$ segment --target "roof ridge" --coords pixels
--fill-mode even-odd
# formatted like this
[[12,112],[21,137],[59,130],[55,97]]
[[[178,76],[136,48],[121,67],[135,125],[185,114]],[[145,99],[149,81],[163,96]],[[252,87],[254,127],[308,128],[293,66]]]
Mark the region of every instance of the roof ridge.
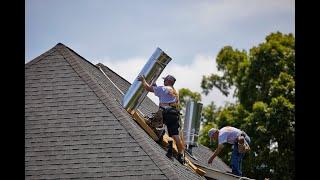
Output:
[[56,51],[58,46],[63,45],[62,43],[59,43],[55,45],[55,46],[48,50],[44,53],[38,56],[32,60],[25,64],[25,68],[30,68],[30,66],[32,66],[34,64],[38,62],[44,58],[48,56]]
[[[79,55],[69,48],[60,43],[56,46],[55,46],[58,51],[67,61],[75,71],[93,91],[106,107],[118,120],[127,131],[145,152],[155,164],[164,174],[164,175],[170,179],[179,179],[177,174],[170,166],[170,165],[162,155],[157,151],[153,149],[151,145],[145,142],[142,134],[136,130],[134,125],[135,121],[133,121],[131,116],[125,110],[120,108],[118,104],[111,98],[105,95],[105,91],[103,89],[94,79],[81,65],[75,58],[73,53]],[[96,68],[98,67],[87,61],[91,64]],[[78,56],[85,60],[82,56]]]
[[61,43],[58,44],[60,44],[66,48],[73,53],[80,57],[87,62],[93,66],[97,68],[95,65],[82,56],[76,52],[72,49],[65,45]]
[[107,66],[101,63],[99,63],[95,66],[100,66],[104,67],[108,69],[119,77],[124,80],[130,84],[132,84],[130,82],[121,76],[117,73]]

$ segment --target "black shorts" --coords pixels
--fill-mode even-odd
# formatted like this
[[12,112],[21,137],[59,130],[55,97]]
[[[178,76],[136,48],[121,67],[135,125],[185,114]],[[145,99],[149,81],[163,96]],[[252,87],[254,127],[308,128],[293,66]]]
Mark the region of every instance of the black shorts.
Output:
[[163,118],[164,124],[166,124],[168,131],[169,137],[172,137],[174,135],[179,135],[179,129],[180,125],[179,122],[180,118],[179,111],[173,111],[175,110],[170,111],[170,110],[168,111],[164,111],[163,114]]

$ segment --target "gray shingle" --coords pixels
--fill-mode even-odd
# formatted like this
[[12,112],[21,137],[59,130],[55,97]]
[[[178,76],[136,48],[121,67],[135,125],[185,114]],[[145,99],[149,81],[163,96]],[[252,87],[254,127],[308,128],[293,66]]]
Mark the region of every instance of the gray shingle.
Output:
[[208,159],[212,156],[213,152],[213,151],[206,147],[200,144],[199,143],[198,147],[193,147],[192,149],[192,153],[195,158],[197,158],[197,160],[190,158],[191,161],[200,165],[219,170],[225,172],[230,172],[232,171],[230,167],[225,164],[219,157],[216,157],[213,161],[211,165],[207,164]]

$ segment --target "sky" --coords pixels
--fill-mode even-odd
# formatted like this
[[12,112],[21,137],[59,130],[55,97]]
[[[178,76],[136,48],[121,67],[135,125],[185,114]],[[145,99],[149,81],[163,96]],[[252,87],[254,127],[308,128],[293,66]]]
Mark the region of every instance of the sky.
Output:
[[[175,89],[187,88],[195,92],[203,92],[200,86],[203,75],[223,74],[217,70],[215,60],[218,53],[224,46],[231,46],[236,49],[249,51],[253,46],[257,46],[264,41],[266,36],[273,32],[291,33],[295,35],[295,0],[148,0],[25,0],[25,64],[53,47],[58,43],[62,43],[72,49],[86,59],[94,64],[101,63],[107,66],[132,83],[158,46],[172,58],[162,73],[160,77],[170,74],[176,77]],[[228,102],[233,103],[237,101],[231,94],[227,97],[214,88],[207,96],[202,94],[202,104],[207,105],[212,101],[218,106],[223,106]],[[149,92],[148,96],[158,104],[158,98]],[[163,80],[159,77],[157,84],[162,86]]]

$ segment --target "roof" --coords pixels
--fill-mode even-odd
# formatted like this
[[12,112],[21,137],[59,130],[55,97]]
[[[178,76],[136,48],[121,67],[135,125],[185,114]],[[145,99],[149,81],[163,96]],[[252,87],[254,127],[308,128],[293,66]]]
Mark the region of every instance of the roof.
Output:
[[201,165],[201,166],[219,170],[223,172],[232,172],[231,168],[224,163],[219,157],[216,157],[213,161],[213,163],[209,165],[207,162],[210,157],[211,157],[213,152],[207,147],[200,144],[197,145],[199,146],[193,147],[192,148],[192,156],[196,158],[197,159],[191,158],[190,159],[191,161],[196,164]]
[[[25,173],[26,179],[45,179],[86,178],[104,179],[108,178],[127,179],[204,179],[177,161],[171,161],[165,155],[166,151],[151,138],[144,131],[121,106],[122,95],[128,90],[130,83],[107,67],[101,64],[94,65],[63,44],[59,43],[54,47],[25,65]],[[156,111],[158,107],[147,96],[138,109],[146,115]],[[213,161],[220,164],[221,162]]]
[[[213,160],[212,164],[208,164],[207,162],[210,157],[211,157],[213,152],[207,147],[200,144],[196,147],[192,147],[192,155],[198,159],[196,160],[191,158],[190,160],[195,163],[200,165],[219,170],[223,172],[230,172],[232,171],[230,167],[223,162],[219,157],[217,157]],[[129,88],[131,84],[126,80],[106,66],[100,63],[96,65],[101,68],[104,72],[111,80],[122,92],[126,92]],[[149,98],[146,95],[146,97],[139,107],[138,109],[143,113],[146,115],[150,115],[152,112],[156,112],[158,110],[158,106]],[[121,100],[123,96],[119,96],[118,99]]]

